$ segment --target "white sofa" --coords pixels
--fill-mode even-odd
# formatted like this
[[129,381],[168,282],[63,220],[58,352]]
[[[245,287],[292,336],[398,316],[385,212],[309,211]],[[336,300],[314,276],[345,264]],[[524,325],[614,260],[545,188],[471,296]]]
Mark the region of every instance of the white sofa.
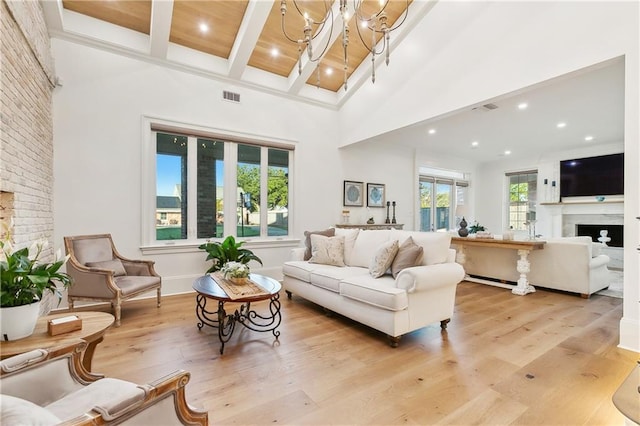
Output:
[[[586,236],[545,239],[546,243],[542,250],[533,250],[528,257],[530,261],[530,271],[527,275],[530,284],[534,286],[577,293],[586,298],[592,294],[609,286],[610,280],[610,274],[607,266],[610,260],[607,255],[599,254],[600,245],[592,242],[591,237]],[[466,256],[464,267],[466,273],[472,277],[487,278],[510,282],[517,282],[519,274],[516,270],[518,255],[516,251],[497,248],[467,246],[465,250]]]
[[[311,240],[321,238],[344,239],[343,266],[314,263],[314,258],[304,261],[305,248],[293,249],[292,259],[283,264],[283,286],[289,297],[294,294],[389,335],[391,346],[396,347],[402,335],[439,321],[444,330],[453,313],[457,284],[464,278],[464,270],[455,260],[455,250],[449,249],[451,236],[445,233],[383,230],[334,229],[335,237],[307,237]],[[387,273],[377,279],[370,274],[370,266],[381,246],[392,244],[394,240],[403,247],[409,244],[408,237],[421,249],[422,255],[416,260],[415,265],[396,272],[396,278]],[[394,260],[399,260],[402,256],[398,254]]]

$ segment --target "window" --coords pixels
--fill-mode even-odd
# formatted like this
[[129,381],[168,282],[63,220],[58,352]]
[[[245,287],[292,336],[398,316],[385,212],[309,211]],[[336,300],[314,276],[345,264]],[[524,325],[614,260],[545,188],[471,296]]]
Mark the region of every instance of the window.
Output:
[[[461,206],[465,204],[467,196],[467,191],[468,183],[462,179],[464,175],[458,172],[425,168],[421,168],[419,181],[420,201],[420,231],[443,231],[457,227],[463,214],[458,214]],[[431,173],[429,175],[422,173]]]
[[526,172],[508,173],[506,174],[508,181],[508,225],[509,229],[518,230],[527,230],[527,223],[531,220],[535,220],[536,216],[535,208],[537,197],[537,171],[524,171]]
[[197,244],[203,240],[233,235],[237,237],[280,237],[288,235],[289,223],[289,170],[293,156],[293,146],[275,142],[260,144],[254,140],[240,141],[237,135],[227,138],[197,129],[181,129],[174,126],[155,126],[150,122],[151,131],[145,150],[145,158],[153,160],[145,175],[155,176],[155,189],[149,186],[146,191],[146,203],[143,207],[145,230],[145,243],[150,244],[173,244],[180,242]]

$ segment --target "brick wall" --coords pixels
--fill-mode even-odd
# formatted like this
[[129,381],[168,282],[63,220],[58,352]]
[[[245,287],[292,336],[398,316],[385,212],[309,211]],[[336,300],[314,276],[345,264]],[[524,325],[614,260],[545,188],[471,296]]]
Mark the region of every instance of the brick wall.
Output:
[[53,191],[53,144],[52,97],[55,75],[49,40],[42,10],[38,1],[11,1],[1,0],[0,5],[0,108],[0,217],[14,217],[14,240],[17,246],[25,246],[39,238],[47,238],[51,244],[47,257],[53,254],[51,246],[60,247],[62,242],[52,241],[53,225],[52,195]]

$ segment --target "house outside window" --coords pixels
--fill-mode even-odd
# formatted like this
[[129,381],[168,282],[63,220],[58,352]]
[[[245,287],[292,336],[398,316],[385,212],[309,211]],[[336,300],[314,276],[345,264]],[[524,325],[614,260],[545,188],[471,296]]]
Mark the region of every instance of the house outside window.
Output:
[[[153,213],[145,218],[146,244],[156,244],[171,241],[196,244],[208,239],[220,239],[228,236],[261,238],[287,236],[289,232],[289,173],[293,157],[293,146],[269,146],[268,142],[262,145],[253,141],[247,142],[203,135],[184,129],[184,133],[172,130],[155,130],[151,128],[146,157],[155,159],[147,174],[152,173],[155,183]],[[150,212],[150,204],[143,211]]]
[[516,231],[523,230],[527,230],[527,223],[531,220],[536,220],[537,182],[537,169],[532,171],[514,172],[505,174],[508,180],[508,209],[507,213],[508,221],[508,228]]

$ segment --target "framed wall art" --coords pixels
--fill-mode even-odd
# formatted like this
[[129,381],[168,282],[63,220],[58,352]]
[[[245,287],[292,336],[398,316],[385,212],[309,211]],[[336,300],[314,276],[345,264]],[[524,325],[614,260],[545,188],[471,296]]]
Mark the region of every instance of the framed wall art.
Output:
[[385,203],[385,185],[383,184],[367,183],[367,207],[384,207]]
[[363,182],[351,181],[344,180],[343,201],[343,206],[352,206],[359,207],[363,206],[363,196],[364,186]]

